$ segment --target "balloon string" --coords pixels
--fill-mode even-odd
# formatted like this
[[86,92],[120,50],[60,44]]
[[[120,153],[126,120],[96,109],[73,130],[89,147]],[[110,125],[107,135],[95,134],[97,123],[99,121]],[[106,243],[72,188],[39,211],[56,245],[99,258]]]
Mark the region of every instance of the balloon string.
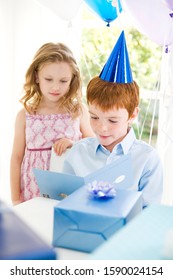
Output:
[[[69,44],[71,43],[71,40],[72,36],[76,37],[76,41],[79,42],[80,42],[80,38],[81,39],[78,35],[78,33],[75,26],[73,25],[72,21],[69,21],[67,25],[66,38],[67,38],[69,39],[65,42]],[[92,78],[89,68],[87,61],[86,56],[82,48],[80,50],[80,55],[81,55],[83,60],[90,79]]]
[[120,0],[113,0],[116,1],[116,6],[115,4],[117,15],[117,20],[118,20],[120,24],[120,28],[123,32],[124,29],[124,26],[121,19],[120,12]]
[[151,145],[152,135],[153,134],[154,122],[156,116],[156,112],[158,100],[159,91],[157,89],[154,103],[154,107],[152,116],[151,125],[149,139],[149,143],[148,141],[149,145]]
[[168,17],[167,22],[167,27],[169,28],[167,28],[165,33],[164,44],[163,44],[165,47],[165,53],[168,53],[169,51],[169,38],[173,37],[172,36],[173,28],[173,13],[171,13],[173,12],[169,13],[170,17]]
[[154,98],[153,96],[149,98],[149,100],[145,113],[144,119],[141,125],[141,131],[139,131],[139,124],[137,121],[137,128],[139,139],[142,140],[142,136],[144,131],[145,123],[146,125],[147,118],[149,111],[149,109],[151,105],[151,101],[154,100],[154,108],[153,110],[151,123],[150,130],[149,138],[148,143],[151,144],[151,142],[153,134],[154,122],[156,115],[157,103],[159,99],[159,85],[158,80],[157,80],[155,85],[153,89],[155,91],[156,95]]
[[[173,93],[172,88],[172,83],[173,67],[173,63],[172,59],[173,49],[171,46],[168,54],[163,53],[162,56],[162,72],[161,89],[163,94],[162,97],[161,102],[162,100],[162,109],[163,107],[167,115],[172,114],[173,95],[171,94]],[[169,118],[163,119],[164,118],[160,119],[160,127],[161,131],[165,133],[165,131],[170,122],[171,122]],[[168,101],[168,97],[169,99],[169,104]],[[170,110],[170,114],[169,112]]]
[[149,109],[151,102],[151,98],[148,103],[148,104],[145,114],[143,122],[141,126],[141,132],[139,134],[139,140],[143,139],[142,138],[143,133],[146,121],[149,110]]

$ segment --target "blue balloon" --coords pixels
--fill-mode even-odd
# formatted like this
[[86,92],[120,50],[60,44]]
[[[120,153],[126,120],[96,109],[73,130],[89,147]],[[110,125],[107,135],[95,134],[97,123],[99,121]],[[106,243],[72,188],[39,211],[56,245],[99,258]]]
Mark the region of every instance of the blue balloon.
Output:
[[[99,17],[106,22],[107,22],[107,26],[109,26],[111,21],[115,20],[118,16],[118,14],[115,6],[112,5],[111,0],[84,0],[84,1]],[[122,12],[122,8],[121,1],[119,0],[118,1],[119,12]]]

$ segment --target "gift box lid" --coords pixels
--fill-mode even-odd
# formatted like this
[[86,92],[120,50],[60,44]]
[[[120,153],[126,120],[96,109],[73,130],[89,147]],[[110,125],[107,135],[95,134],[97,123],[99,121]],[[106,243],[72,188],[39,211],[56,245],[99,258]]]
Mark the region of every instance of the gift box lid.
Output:
[[122,156],[116,160],[111,162],[110,164],[105,165],[105,166],[94,171],[84,177],[74,175],[65,173],[55,172],[50,171],[46,170],[34,169],[33,170],[38,186],[42,195],[49,198],[61,200],[84,185],[94,180],[98,180],[100,181],[105,180],[109,182],[113,182],[116,183],[116,188],[131,188],[133,184],[133,170],[131,158],[131,154],[127,154]]
[[55,210],[57,206],[57,208],[63,210],[77,211],[82,213],[93,214],[93,213],[97,215],[113,217],[127,217],[128,214],[135,204],[141,197],[141,192],[134,191],[122,189],[117,189],[116,192],[116,196],[111,198],[96,198],[90,197],[90,195],[88,191],[86,186],[84,186],[79,189],[63,200],[55,206]]

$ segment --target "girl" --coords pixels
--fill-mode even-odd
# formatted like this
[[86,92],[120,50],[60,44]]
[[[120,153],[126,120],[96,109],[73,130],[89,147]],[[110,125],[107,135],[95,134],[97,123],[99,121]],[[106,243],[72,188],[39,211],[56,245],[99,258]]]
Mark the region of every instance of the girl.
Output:
[[26,78],[24,86],[25,95],[20,100],[24,107],[17,114],[15,125],[15,131],[10,170],[11,178],[11,198],[14,205],[40,195],[40,193],[34,177],[32,169],[37,168],[47,170],[49,169],[51,150],[52,145],[59,156],[68,148],[72,146],[74,142],[82,138],[94,135],[90,127],[88,113],[81,101],[81,81],[79,69],[71,51],[67,46],[61,43],[56,44],[52,43],[46,43],[37,52],[31,64],[26,73]]

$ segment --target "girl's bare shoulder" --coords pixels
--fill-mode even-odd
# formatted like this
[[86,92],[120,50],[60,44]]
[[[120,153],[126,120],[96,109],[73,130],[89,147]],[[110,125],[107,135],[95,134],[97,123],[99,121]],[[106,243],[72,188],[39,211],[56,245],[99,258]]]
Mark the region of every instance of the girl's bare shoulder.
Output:
[[17,123],[21,123],[21,124],[25,122],[26,116],[26,110],[23,108],[19,110],[16,115],[16,121]]

